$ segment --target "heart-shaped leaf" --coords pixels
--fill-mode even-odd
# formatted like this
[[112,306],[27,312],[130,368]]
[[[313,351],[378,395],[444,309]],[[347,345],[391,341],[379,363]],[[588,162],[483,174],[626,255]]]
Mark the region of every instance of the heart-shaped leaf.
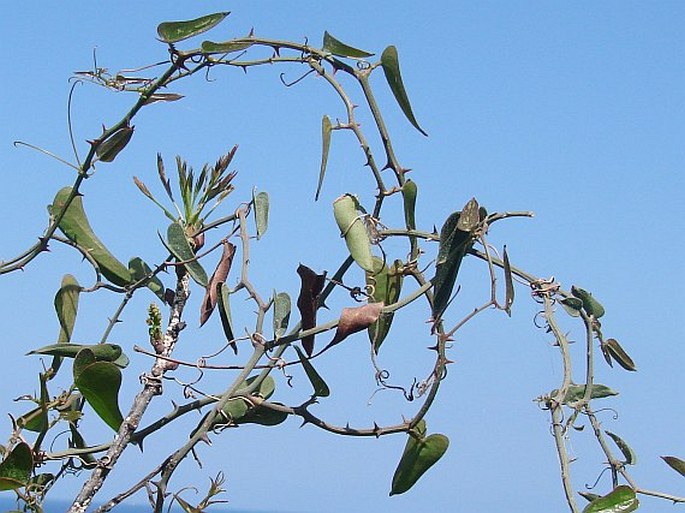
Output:
[[29,480],[33,466],[33,457],[31,448],[24,442],[19,442],[0,464],[0,491],[17,489],[26,485]]
[[106,424],[117,432],[123,419],[118,404],[118,395],[122,379],[121,373],[118,367],[110,362],[97,360],[95,355],[90,348],[83,348],[76,356],[73,367],[74,383],[89,404]]
[[[120,286],[127,286],[131,280],[131,273],[121,262],[114,257],[94,233],[90,225],[84,210],[81,196],[75,196],[66,211],[59,224],[60,229],[66,237],[88,253],[98,265],[102,275],[114,284]],[[65,187],[58,192],[48,210],[53,217],[57,216],[63,211],[67,201],[72,193],[72,187]]]
[[164,22],[158,25],[157,30],[159,37],[163,42],[170,43],[175,43],[189,38],[207,31],[214,27],[226,18],[231,12],[220,12],[185,21],[180,21]]
[[405,447],[403,454],[393,477],[390,495],[402,494],[410,489],[426,471],[436,463],[445,453],[449,445],[449,440],[445,435],[439,434],[431,434],[430,436],[417,438],[410,435]]
[[584,508],[583,513],[629,513],[636,510],[639,506],[639,502],[633,489],[628,486],[623,485],[617,487],[610,493],[592,501]]

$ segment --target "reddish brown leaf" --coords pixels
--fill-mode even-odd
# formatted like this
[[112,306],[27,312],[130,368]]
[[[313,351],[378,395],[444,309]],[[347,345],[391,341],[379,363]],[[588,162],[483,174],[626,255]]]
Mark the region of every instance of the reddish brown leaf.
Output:
[[384,302],[376,302],[353,308],[343,308],[334,337],[328,345],[329,347],[342,341],[350,335],[366,329],[375,322],[377,321],[384,306]]
[[[297,270],[302,282],[300,293],[297,302],[297,306],[300,313],[302,330],[310,329],[316,326],[316,312],[319,306],[319,297],[324,288],[326,273],[319,275],[309,268],[300,263]],[[302,344],[308,356],[312,355],[314,344],[314,335],[310,335],[302,339]]]
[[200,326],[202,326],[209,318],[214,310],[217,303],[217,294],[218,286],[226,281],[229,272],[231,267],[236,248],[233,244],[227,241],[223,241],[223,252],[220,260],[214,272],[210,278],[206,289],[206,293],[202,303],[200,315]]

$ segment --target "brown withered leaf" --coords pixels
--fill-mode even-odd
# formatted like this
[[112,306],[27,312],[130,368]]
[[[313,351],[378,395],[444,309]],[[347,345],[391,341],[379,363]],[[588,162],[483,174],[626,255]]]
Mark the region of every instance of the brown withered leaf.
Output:
[[[304,265],[300,264],[298,267],[297,272],[301,279],[301,287],[297,302],[297,306],[300,313],[302,330],[310,329],[316,326],[316,312],[319,306],[318,301],[325,284],[326,273],[320,275]],[[302,344],[308,356],[312,355],[314,344],[314,335],[310,335],[302,339]]]
[[375,322],[377,321],[385,304],[381,302],[367,304],[359,307],[343,308],[334,337],[328,345],[327,348],[342,341],[350,335],[366,329]]
[[209,318],[214,310],[217,303],[217,295],[218,285],[225,282],[231,267],[234,255],[237,247],[228,241],[223,241],[223,252],[220,260],[215,270],[209,280],[207,286],[205,296],[202,302],[200,316],[200,326],[202,326]]

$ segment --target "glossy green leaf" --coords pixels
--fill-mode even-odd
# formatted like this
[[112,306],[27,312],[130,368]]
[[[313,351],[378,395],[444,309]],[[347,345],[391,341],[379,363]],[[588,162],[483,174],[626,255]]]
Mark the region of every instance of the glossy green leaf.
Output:
[[[229,292],[228,286],[223,282],[218,288],[217,306],[218,305],[221,322],[225,337],[228,342],[233,341],[235,337],[233,329],[230,309]],[[234,352],[237,352],[237,346],[234,341],[232,345]]]
[[435,464],[445,453],[449,445],[449,440],[445,435],[439,434],[433,434],[427,437],[422,436],[420,440],[410,435],[405,447],[403,454],[394,474],[391,487],[390,496],[403,493],[409,490],[427,470]]
[[[576,402],[584,397],[586,388],[585,385],[571,385],[569,388],[563,401],[564,404]],[[590,399],[599,399],[617,395],[619,393],[606,386],[601,384],[593,384]],[[554,390],[551,395],[554,396],[558,390]]]
[[579,287],[572,286],[571,291],[572,294],[583,302],[583,307],[588,315],[592,315],[597,319],[601,318],[605,313],[604,307],[595,299],[591,293]]
[[299,347],[294,346],[298,354],[299,359],[302,366],[313,387],[313,395],[317,397],[328,397],[330,394],[330,390],[327,384],[315,369],[309,360]]
[[624,463],[628,465],[632,465],[636,464],[637,460],[637,456],[629,445],[619,436],[605,429],[605,432],[615,443],[624,456]]
[[267,231],[269,214],[269,195],[265,192],[260,192],[253,196],[254,210],[257,238],[259,240],[263,234]]
[[187,269],[190,275],[196,283],[206,288],[208,281],[208,277],[205,271],[197,259],[194,252],[190,245],[183,228],[179,223],[175,222],[168,227],[167,234],[167,240],[168,248],[177,260],[184,262]]
[[288,418],[288,413],[281,411],[268,408],[262,406],[248,411],[243,417],[239,418],[236,422],[238,425],[245,424],[256,424],[266,426],[275,426],[284,422]]
[[210,41],[203,41],[201,45],[201,49],[203,53],[217,53],[226,54],[241,51],[246,49],[253,45],[253,42],[238,41],[214,42]]
[[583,513],[629,513],[636,510],[639,506],[639,502],[633,489],[628,486],[622,485],[617,487],[610,493],[592,501],[584,508]]
[[415,128],[424,135],[428,135],[420,126],[414,115],[401,77],[398,54],[397,50],[395,46],[388,46],[381,55],[381,63],[386,79],[395,98],[406,117]]
[[[375,273],[366,273],[366,283],[368,288],[372,291],[371,296],[374,302],[378,302],[388,305],[396,303],[399,298],[403,281],[403,275],[401,271],[403,265],[401,260],[396,260],[389,269],[380,257],[374,257],[374,266],[378,271]],[[377,354],[380,347],[388,335],[394,315],[394,313],[391,312],[387,313],[381,313],[377,321],[372,324],[368,329],[369,338]]]
[[[67,209],[59,224],[60,229],[68,239],[75,243],[88,252],[98,265],[103,276],[116,285],[125,286],[130,283],[131,279],[130,271],[110,253],[93,231],[86,216],[80,196],[76,196]],[[63,210],[67,200],[72,191],[72,187],[66,187],[58,191],[52,205],[47,208],[50,214],[55,217]]]
[[26,485],[29,481],[33,465],[33,457],[31,448],[24,442],[19,442],[0,464],[0,491],[17,489]]
[[474,218],[474,206],[477,213],[477,203],[473,205],[475,200],[470,200],[463,211],[467,213],[467,220],[460,223],[461,211],[450,215],[441,229],[438,256],[436,262],[436,274],[432,281],[434,293],[433,318],[437,320],[441,317],[448,305],[451,297],[462,260],[474,243],[474,235],[469,231],[461,230],[459,226],[470,227],[477,223]]
[[568,297],[561,300],[560,302],[565,311],[572,317],[576,317],[580,316],[580,312],[583,307],[583,303],[580,299],[573,297]]
[[76,356],[73,367],[74,383],[88,403],[104,422],[117,432],[123,419],[118,404],[118,395],[122,379],[121,373],[118,367],[110,362],[97,360],[91,348],[83,348]]
[[214,27],[230,14],[230,12],[219,12],[197,18],[192,20],[180,21],[164,22],[158,25],[157,30],[158,36],[163,42],[170,43],[175,43],[189,38],[207,31]]
[[80,351],[85,348],[89,349],[92,353],[96,360],[112,362],[116,361],[122,355],[122,349],[119,345],[113,344],[96,344],[92,345],[70,344],[52,344],[29,352],[28,355],[48,355],[72,358],[75,358]]
[[[254,408],[251,401],[246,397],[237,396],[228,401],[222,409],[223,414],[214,423],[215,427],[224,424],[254,423],[255,416],[247,420],[244,418],[260,407]],[[249,396],[266,400],[272,396],[275,390],[275,381],[271,376],[267,376],[259,384],[256,389],[250,392]],[[243,383],[237,393],[248,388],[259,376],[252,376]]]
[[335,55],[342,57],[347,57],[363,59],[373,56],[374,54],[350,46],[338,40],[326,31],[325,30],[323,40],[323,50]]
[[365,225],[359,213],[359,204],[356,198],[348,193],[336,199],[333,204],[335,220],[345,241],[351,256],[360,267],[366,271],[373,272],[373,259],[372,259],[370,238]]
[[45,430],[48,426],[48,417],[46,409],[40,406],[33,409],[17,419],[17,425],[30,431],[39,433]]
[[332,125],[330,118],[325,114],[322,119],[322,155],[319,175],[317,187],[315,195],[315,201],[318,201],[326,171],[331,141]]
[[511,307],[513,304],[515,296],[515,291],[513,277],[510,263],[507,251],[505,246],[503,250],[503,266],[505,282],[505,310],[508,315],[511,316]]
[[[139,257],[134,257],[129,261],[128,266],[131,276],[131,281],[139,281],[151,275],[153,270]],[[153,276],[152,278],[148,279],[145,285],[161,300],[165,302],[165,288],[162,282],[157,276]]]
[[135,128],[131,126],[124,126],[113,133],[102,142],[97,141],[96,154],[100,162],[112,162],[120,152],[124,149],[131,139]]
[[685,460],[672,456],[662,456],[661,458],[673,469],[680,473],[685,478]]
[[286,332],[289,322],[292,306],[290,296],[284,292],[274,294],[273,301],[274,308],[273,319],[274,338],[277,340]]
[[628,355],[616,339],[611,338],[606,340],[605,347],[612,359],[618,362],[621,367],[629,371],[636,371],[637,369],[635,364],[631,357]]

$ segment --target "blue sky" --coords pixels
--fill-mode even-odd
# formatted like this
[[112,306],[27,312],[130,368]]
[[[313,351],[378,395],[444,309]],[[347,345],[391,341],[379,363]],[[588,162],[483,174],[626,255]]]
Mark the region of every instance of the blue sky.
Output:
[[[640,458],[633,476],[642,487],[676,493],[683,490],[683,481],[661,462],[659,455],[685,455],[682,433],[685,409],[678,387],[685,355],[682,259],[685,149],[684,3],[680,2],[432,2],[429,7],[415,2],[173,2],[73,2],[66,5],[27,2],[6,4],[0,24],[6,61],[0,89],[0,159],[3,177],[0,259],[9,259],[34,241],[48,221],[45,209],[58,189],[73,182],[71,170],[39,153],[11,146],[18,138],[70,158],[65,106],[72,72],[90,69],[95,46],[99,64],[114,71],[164,60],[167,49],[154,38],[157,23],[229,9],[233,14],[209,36],[218,40],[248,33],[252,26],[260,36],[319,42],[325,29],[346,42],[379,54],[388,44],[396,44],[414,111],[429,138],[414,131],[395,104],[379,73],[374,82],[399,158],[419,185],[418,223],[429,230],[474,196],[491,211],[532,210],[535,218],[496,223],[489,238],[498,248],[506,244],[513,262],[533,273],[590,289],[607,306],[603,332],[621,341],[640,368],[635,374],[599,365],[596,378],[621,392],[602,418],[605,427],[627,439]],[[240,509],[300,512],[453,510],[457,511],[565,511],[548,416],[532,400],[558,386],[561,379],[559,357],[548,336],[533,326],[535,305],[521,287],[512,318],[490,311],[460,333],[449,355],[455,361],[428,422],[429,431],[447,434],[452,442],[448,453],[408,494],[387,498],[390,481],[405,441],[403,436],[372,440],[342,439],[290,421],[280,427],[231,430],[200,451],[205,469],[188,460],[172,484],[204,486],[220,468],[226,473],[230,505]],[[346,134],[335,134],[321,201],[313,202],[319,163],[321,115],[344,116],[336,98],[314,76],[287,90],[277,77],[298,78],[298,70],[273,68],[242,73],[217,70],[208,82],[198,76],[177,86],[186,98],[175,104],[150,106],[137,118],[135,139],[113,165],[102,165],[84,187],[86,209],[99,235],[122,260],[137,254],[151,262],[166,256],[156,237],[168,222],[133,186],[134,174],[156,190],[155,155],[162,152],[169,166],[177,153],[199,168],[238,143],[235,203],[248,198],[253,185],[271,194],[272,218],[268,233],[253,250],[254,281],[268,295],[273,287],[297,297],[297,263],[332,271],[345,253],[332,218],[330,202],[345,191],[368,197],[369,183],[360,151]],[[56,245],[23,272],[1,277],[5,392],[0,399],[0,411],[23,412],[11,399],[35,389],[39,360],[22,357],[30,349],[54,342],[58,327],[51,304],[63,273],[72,272],[86,285],[93,276],[75,255]],[[359,335],[316,365],[334,391],[316,411],[338,423],[396,422],[416,407],[387,392],[376,395],[366,339]],[[429,371],[427,312],[416,308],[408,320],[398,320],[381,360],[401,382]],[[81,154],[103,124],[117,122],[133,99],[84,84],[76,88],[72,116]],[[108,293],[83,297],[74,340],[86,343],[97,341],[118,301]],[[196,290],[179,356],[191,359],[215,349],[221,336],[218,318],[196,331],[200,290]],[[594,482],[602,468],[602,458],[586,431],[572,438],[576,490]],[[464,291],[450,312],[456,320],[487,297],[486,268],[467,260],[462,274]],[[145,309],[152,296],[140,294],[111,338],[125,347],[146,344]],[[181,431],[149,439],[143,458],[133,449],[123,463],[143,473],[185,438]],[[137,391],[137,375],[150,366],[146,358],[133,354],[121,401]],[[116,493],[138,474],[118,469],[107,482],[102,499]],[[147,420],[167,411],[170,399],[182,401],[180,391],[169,385],[169,398],[159,399]],[[303,399],[308,385],[288,392],[282,379],[278,390],[295,403]],[[645,511],[671,511],[671,504],[644,498]],[[219,391],[231,376],[211,375],[205,383]],[[77,489],[81,478],[73,478],[61,493],[65,499]],[[91,441],[110,435],[91,423]],[[606,475],[596,490],[607,492]]]

